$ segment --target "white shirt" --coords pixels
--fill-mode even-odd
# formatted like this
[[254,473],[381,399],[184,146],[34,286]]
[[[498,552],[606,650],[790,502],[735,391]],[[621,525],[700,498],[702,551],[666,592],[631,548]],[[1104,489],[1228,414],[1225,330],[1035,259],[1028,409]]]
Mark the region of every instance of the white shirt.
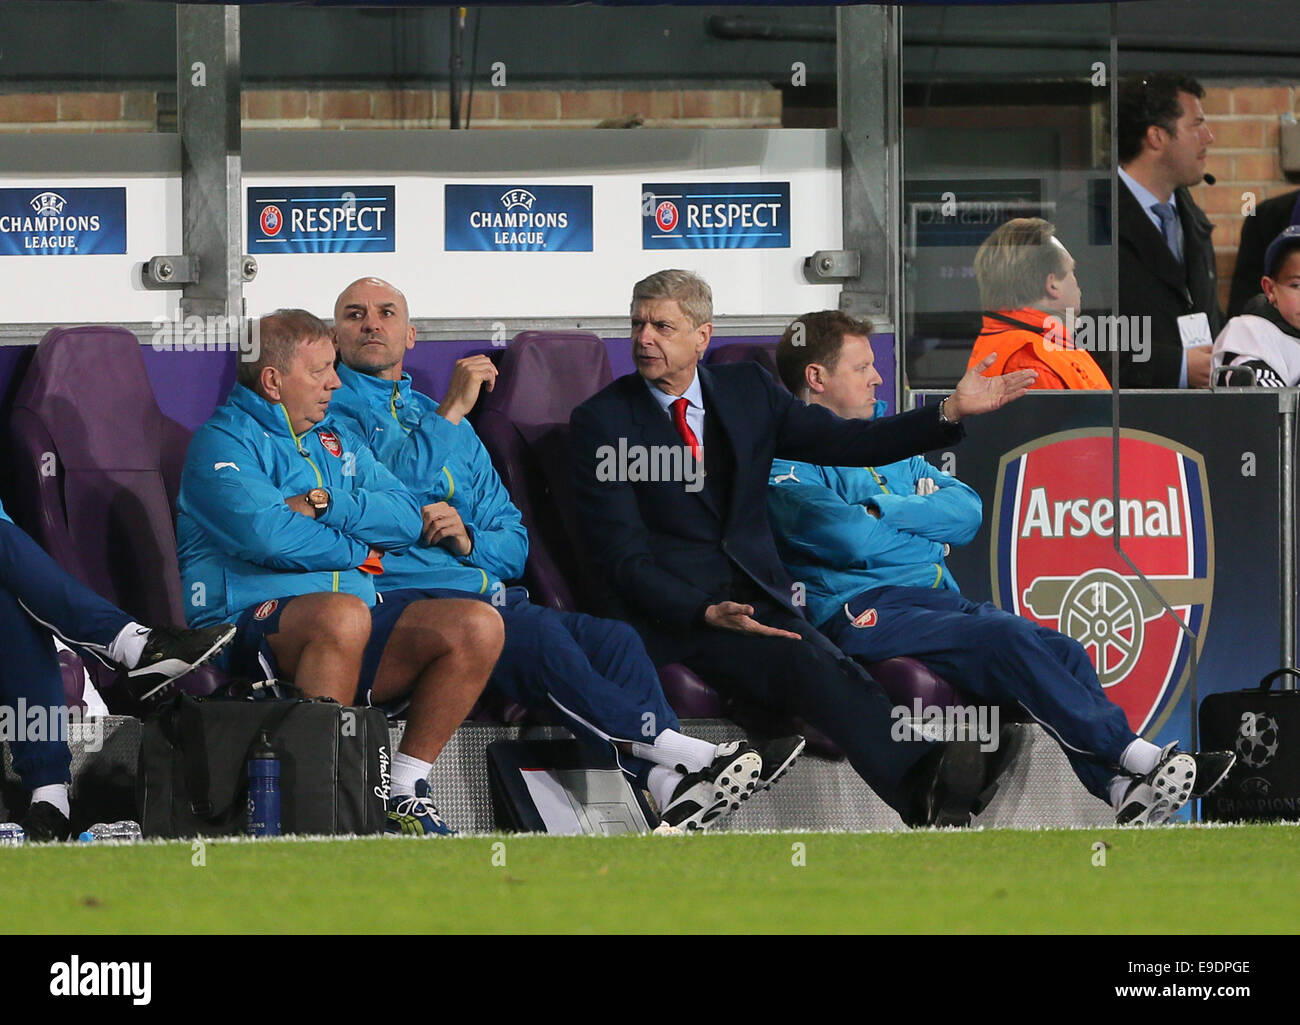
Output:
[[[680,397],[685,397],[688,401],[686,416],[687,424],[693,431],[702,449],[705,440],[704,423],[704,413],[702,389],[698,373],[694,373],[690,384]],[[649,381],[642,378],[657,403],[664,411],[676,433],[676,428],[670,406],[679,397],[669,395]]]

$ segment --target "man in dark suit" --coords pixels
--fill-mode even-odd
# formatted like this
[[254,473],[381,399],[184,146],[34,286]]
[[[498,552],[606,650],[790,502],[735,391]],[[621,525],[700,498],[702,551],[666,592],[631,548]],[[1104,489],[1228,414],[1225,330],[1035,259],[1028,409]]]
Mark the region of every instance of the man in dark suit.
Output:
[[1218,302],[1215,260],[1211,236],[1213,226],[1192,199],[1187,189],[1203,181],[1208,147],[1214,142],[1199,102],[1205,90],[1193,79],[1168,74],[1124,81],[1119,91],[1117,140],[1119,161],[1117,203],[1119,262],[1119,312],[1122,316],[1149,318],[1150,344],[1119,353],[1118,388],[1209,387],[1212,342],[1224,323]]
[[1229,319],[1240,315],[1248,301],[1261,293],[1261,279],[1265,275],[1264,254],[1270,243],[1289,226],[1300,224],[1300,190],[1289,192],[1260,203],[1244,221],[1233,276],[1227,314]]
[[802,615],[800,594],[781,564],[766,515],[767,471],[776,455],[830,465],[885,463],[958,441],[961,417],[996,408],[1022,394],[1036,377],[1031,370],[984,379],[989,359],[971,369],[943,403],[880,421],[848,421],[796,400],[757,365],[698,366],[712,333],[712,297],[708,284],[689,272],[668,269],[637,283],[632,298],[632,343],[637,372],[620,378],[576,409],[571,419],[578,513],[587,541],[587,555],[611,589],[610,608],[638,628],[655,663],[681,662],[725,692],[807,719],[842,748],[858,773],[910,824],[965,825],[986,804],[1013,755],[1007,745],[986,753],[970,740],[936,744],[909,735],[876,681],[811,626]]

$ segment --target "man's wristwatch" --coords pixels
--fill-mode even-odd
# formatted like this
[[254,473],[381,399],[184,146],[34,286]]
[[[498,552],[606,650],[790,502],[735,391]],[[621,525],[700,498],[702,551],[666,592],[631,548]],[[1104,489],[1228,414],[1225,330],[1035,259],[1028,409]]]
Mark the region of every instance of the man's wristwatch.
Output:
[[306,499],[308,503],[314,511],[315,518],[318,518],[329,510],[331,502],[331,496],[329,490],[322,488],[313,488],[307,494]]
[[954,425],[958,422],[951,419],[945,414],[945,404],[952,395],[948,395],[939,403],[938,410],[938,415],[941,424]]

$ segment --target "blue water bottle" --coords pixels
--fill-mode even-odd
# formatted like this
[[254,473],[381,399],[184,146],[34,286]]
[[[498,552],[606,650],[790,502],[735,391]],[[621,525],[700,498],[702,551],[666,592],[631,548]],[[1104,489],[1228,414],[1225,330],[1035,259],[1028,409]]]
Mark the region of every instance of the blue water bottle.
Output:
[[251,836],[279,836],[281,832],[280,775],[280,760],[264,729],[250,753],[247,764],[248,786],[248,813],[246,833]]

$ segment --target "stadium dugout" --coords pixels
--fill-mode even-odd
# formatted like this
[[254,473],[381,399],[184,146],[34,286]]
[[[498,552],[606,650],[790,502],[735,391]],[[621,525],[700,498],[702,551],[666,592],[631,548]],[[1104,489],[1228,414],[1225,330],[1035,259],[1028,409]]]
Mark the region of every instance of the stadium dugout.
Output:
[[[517,9],[511,30],[477,7],[461,24],[438,11],[316,10],[139,3],[115,63],[92,100],[34,46],[13,73],[27,83],[0,128],[0,237],[9,323],[0,327],[0,426],[8,452],[0,497],[19,523],[74,575],[144,620],[184,621],[174,530],[179,469],[190,433],[225,399],[248,343],[247,317],[289,305],[327,314],[340,287],[365,272],[406,283],[419,341],[408,362],[418,390],[439,397],[462,355],[491,353],[502,376],[471,416],[530,531],[526,583],[538,603],[599,613],[580,564],[563,454],[568,411],[631,366],[627,286],[659,266],[687,265],[712,283],[719,312],[709,361],[770,360],[771,347],[795,314],[832,307],[874,321],[873,346],[891,413],[943,399],[964,367],[979,312],[970,265],[981,240],[1009,216],[1045,216],[1070,240],[1093,315],[1117,313],[1109,202],[1115,176],[1106,131],[1113,83],[1092,81],[1112,42],[1106,4],[1033,8],[1039,31],[996,60],[971,53],[1017,35],[1025,10],[982,10],[950,39],[924,9],[875,6],[711,12],[706,25],[699,9]],[[972,427],[962,445],[929,455],[980,493],[986,520],[975,540],[949,558],[965,592],[1080,639],[1135,730],[1156,743],[1196,744],[1199,701],[1295,661],[1294,391],[1036,394]],[[728,819],[725,829],[902,827],[823,738],[782,787]],[[1054,741],[1028,723],[1029,745],[1012,778],[977,825],[1108,824],[1114,813],[1081,790]],[[469,831],[493,827],[484,750],[494,740],[561,736],[517,707],[480,708],[437,762],[434,779],[447,817]],[[699,676],[670,665],[661,680],[687,729],[716,742],[783,725],[729,704]],[[103,752],[77,752],[78,800],[110,802],[97,819],[130,816],[120,802],[135,762],[139,722],[113,717]],[[897,705],[958,708],[961,688],[905,661],[874,670]],[[372,27],[404,18],[437,41],[436,71],[386,52]],[[1201,19],[1208,104],[1231,104],[1243,69],[1214,54],[1209,20]],[[345,85],[314,56],[334,37],[356,41]],[[1113,527],[1135,500],[1166,526],[1165,533]],[[50,27],[15,10],[13,39],[40,38]],[[608,38],[575,68],[565,38]],[[391,59],[400,90],[355,68]],[[479,20],[505,62],[472,51]],[[210,671],[185,682],[197,694],[218,685]],[[1300,81],[1281,54],[1266,73]],[[69,702],[80,703],[81,676],[69,667]],[[79,109],[96,132],[58,118]]]

